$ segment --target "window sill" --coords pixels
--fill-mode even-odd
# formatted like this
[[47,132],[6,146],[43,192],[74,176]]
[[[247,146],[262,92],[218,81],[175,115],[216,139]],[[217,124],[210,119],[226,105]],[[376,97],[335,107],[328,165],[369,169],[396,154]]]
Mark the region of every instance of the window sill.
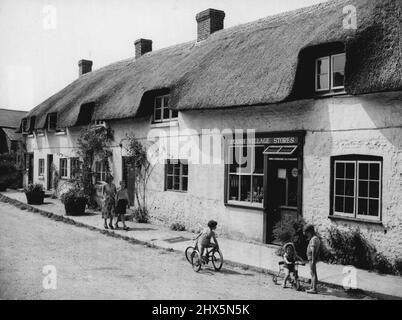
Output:
[[341,216],[331,215],[327,217],[331,220],[348,221],[360,223],[364,223],[380,225],[382,226],[383,225],[382,221],[376,220],[363,219],[357,218],[347,217]]
[[173,121],[169,121],[159,122],[151,123],[150,127],[152,128],[167,127],[174,127],[178,126],[178,120],[171,120]]
[[323,91],[325,92],[316,91],[315,94],[314,98],[316,99],[332,97],[343,96],[349,95],[348,94],[346,91],[342,90],[340,91]]
[[56,134],[54,135],[58,136],[62,135],[66,135],[66,131],[59,131],[54,133]]
[[44,180],[44,176],[42,175],[40,176],[38,176],[38,180]]
[[32,134],[28,134],[27,137],[30,138],[34,138],[34,135]]
[[224,204],[226,205],[224,206],[230,207],[247,209],[259,211],[265,210],[264,209],[262,205],[248,205],[245,203],[237,201],[230,200]]
[[176,190],[168,189],[163,190],[166,192],[184,193],[187,193],[187,191],[181,190]]

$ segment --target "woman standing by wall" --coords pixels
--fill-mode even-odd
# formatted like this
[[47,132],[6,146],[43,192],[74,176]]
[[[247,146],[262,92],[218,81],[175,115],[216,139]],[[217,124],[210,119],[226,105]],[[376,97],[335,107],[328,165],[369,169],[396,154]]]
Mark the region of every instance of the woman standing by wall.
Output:
[[114,229],[112,224],[113,216],[115,215],[115,211],[116,193],[117,192],[116,187],[113,183],[113,176],[110,174],[108,174],[107,179],[107,183],[104,188],[104,194],[103,192],[104,199],[102,209],[102,217],[104,220],[104,229],[108,229],[107,219],[109,219],[109,227],[110,229]]

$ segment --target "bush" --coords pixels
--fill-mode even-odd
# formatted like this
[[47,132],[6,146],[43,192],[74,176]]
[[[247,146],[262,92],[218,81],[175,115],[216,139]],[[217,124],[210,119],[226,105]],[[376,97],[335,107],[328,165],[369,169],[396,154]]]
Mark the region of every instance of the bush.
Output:
[[[288,242],[293,242],[295,246],[297,253],[301,258],[306,259],[306,250],[308,245],[308,241],[306,237],[303,233],[303,229],[306,223],[303,219],[297,220],[287,217],[275,225],[273,231],[274,238],[279,241],[283,245]],[[278,255],[283,255],[282,250],[279,250]]]
[[35,204],[40,205],[38,204],[43,204],[44,195],[43,186],[40,184],[29,184],[28,186],[24,188],[24,191],[26,195],[28,205],[29,204]]
[[394,268],[395,272],[396,272],[400,275],[402,275],[402,258],[397,258],[394,263]]
[[66,214],[69,215],[80,215],[85,213],[85,209],[88,199],[81,188],[77,185],[70,189],[69,190],[61,195],[61,200],[65,207]]
[[149,219],[148,210],[145,208],[136,208],[133,215],[135,220],[139,223],[148,223]]
[[393,267],[389,260],[381,253],[377,253],[374,255],[373,264],[373,269],[379,273],[385,274],[389,274],[393,273]]
[[35,183],[36,184],[30,184],[24,188],[24,192],[27,193],[38,193],[43,192],[43,186],[44,185]]
[[185,231],[185,226],[183,224],[179,223],[173,223],[170,227],[172,230],[177,231]]
[[14,154],[0,154],[0,191],[5,191],[6,188],[20,188],[22,184],[22,172],[16,166],[15,162],[16,158]]
[[359,229],[350,229],[346,231],[342,231],[335,227],[331,227],[328,231],[328,243],[332,250],[332,254],[334,262],[346,265],[352,265],[358,268],[368,269],[372,269],[372,258],[375,253],[375,248],[370,245],[361,233]]

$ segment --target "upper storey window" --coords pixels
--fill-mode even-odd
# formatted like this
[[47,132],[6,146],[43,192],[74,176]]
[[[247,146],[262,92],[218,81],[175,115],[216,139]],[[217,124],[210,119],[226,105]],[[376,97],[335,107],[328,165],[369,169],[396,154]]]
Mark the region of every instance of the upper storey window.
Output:
[[342,54],[338,54],[321,57],[316,59],[315,78],[315,92],[335,92],[344,90],[345,66],[346,58],[345,53],[340,53]]
[[57,114],[55,113],[50,113],[52,114],[48,114],[47,123],[47,130],[50,132],[56,131],[57,123]]
[[159,96],[155,97],[154,102],[154,122],[164,122],[173,120],[177,119],[178,115],[178,114],[177,110],[173,110],[169,108],[169,95],[162,95],[164,96]]

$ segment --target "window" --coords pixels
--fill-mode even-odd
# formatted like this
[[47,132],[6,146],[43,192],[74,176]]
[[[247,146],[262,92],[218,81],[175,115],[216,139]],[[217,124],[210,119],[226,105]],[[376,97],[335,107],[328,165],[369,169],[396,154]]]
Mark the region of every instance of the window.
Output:
[[103,120],[94,120],[93,123],[94,126],[101,126],[106,127],[106,122]]
[[165,96],[161,96],[155,97],[154,104],[154,122],[159,122],[170,121],[177,118],[178,114],[177,110],[173,110],[169,109],[169,95],[163,95]]
[[41,177],[45,176],[44,175],[44,167],[45,167],[44,163],[44,159],[39,159],[38,168],[38,175]]
[[73,179],[78,179],[80,176],[81,169],[81,165],[80,161],[78,157],[72,157],[74,158],[70,158],[70,178]]
[[95,178],[96,182],[101,182],[101,181],[105,182],[107,173],[106,170],[106,165],[104,161],[96,161],[95,164]]
[[186,160],[167,160],[165,168],[165,189],[175,191],[183,191],[183,192],[188,190],[188,165]]
[[366,156],[355,156],[345,157],[333,158],[333,170],[332,175],[333,181],[332,204],[332,213],[335,215],[372,220],[380,220],[381,206],[381,188],[382,162],[381,158]]
[[57,114],[55,113],[50,113],[52,114],[48,114],[47,123],[47,127],[48,131],[56,131],[57,123]]
[[28,133],[29,129],[28,131],[28,120],[29,119],[25,118],[23,119],[22,120],[21,125],[22,133]]
[[60,176],[62,178],[67,178],[67,158],[61,158],[60,161],[60,168],[59,166]]
[[240,201],[247,205],[254,205],[262,208],[264,191],[263,190],[263,181],[264,159],[263,153],[266,148],[258,145],[254,146],[245,146],[229,146],[229,153],[228,178],[228,203]]
[[315,88],[317,92],[327,91],[340,90],[344,89],[344,78],[345,74],[344,72],[346,60],[346,56],[344,52],[340,54],[332,55],[324,57],[321,57],[316,60],[316,73]]

